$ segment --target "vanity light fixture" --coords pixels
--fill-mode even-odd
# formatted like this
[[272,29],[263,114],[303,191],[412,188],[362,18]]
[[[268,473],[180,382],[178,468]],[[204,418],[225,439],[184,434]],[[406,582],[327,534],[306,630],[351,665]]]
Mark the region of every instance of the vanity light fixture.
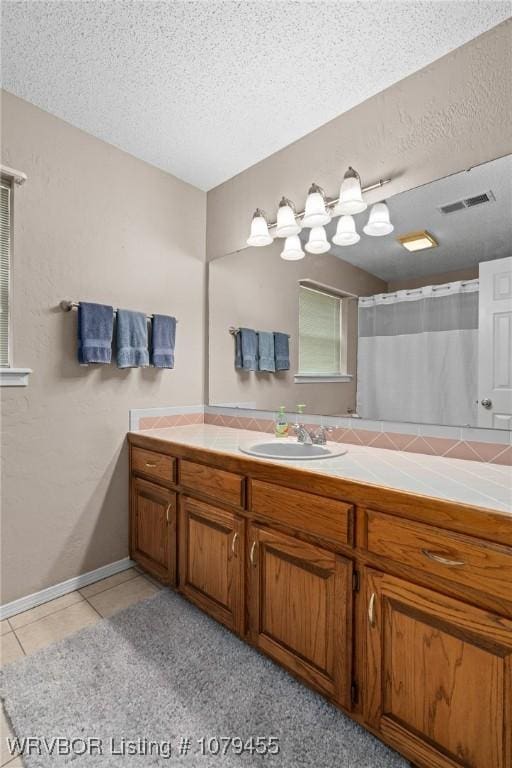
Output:
[[308,196],[306,200],[304,215],[302,221],[302,226],[309,228],[323,226],[330,222],[331,216],[326,206],[326,197],[322,188],[313,182],[308,192]]
[[433,248],[438,246],[439,244],[435,238],[430,233],[425,230],[422,231],[414,232],[398,237],[397,241],[409,251],[412,252]]
[[301,259],[305,256],[300,239],[297,235],[293,235],[286,238],[283,250],[280,255],[285,260],[295,261]]
[[296,218],[296,209],[294,203],[290,200],[283,196],[279,204],[277,216],[277,224],[275,232],[276,237],[283,237],[285,238],[294,235],[298,235],[302,228]]
[[345,174],[340,189],[339,200],[334,210],[334,215],[353,215],[362,212],[367,209],[367,204],[362,195],[361,181],[358,173],[350,165]]
[[345,215],[339,218],[336,232],[332,239],[333,243],[340,246],[349,246],[358,243],[360,239],[360,235],[357,233],[354,218],[350,215]]
[[247,240],[247,245],[259,247],[268,245],[273,242],[273,237],[269,234],[268,227],[268,220],[265,212],[258,208],[257,208],[253,215],[251,226],[250,236]]
[[311,229],[309,239],[305,246],[306,252],[313,254],[320,254],[328,252],[330,249],[330,245],[327,239],[325,228],[322,226],[317,226],[312,228]]
[[391,233],[394,229],[394,228],[390,221],[390,216],[388,207],[385,202],[379,202],[372,206],[367,224],[363,228],[364,233],[370,236],[383,236]]

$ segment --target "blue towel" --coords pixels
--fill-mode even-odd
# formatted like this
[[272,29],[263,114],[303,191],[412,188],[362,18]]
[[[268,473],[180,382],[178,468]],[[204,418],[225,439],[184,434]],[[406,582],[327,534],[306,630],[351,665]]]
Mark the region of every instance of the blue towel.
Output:
[[276,368],[275,360],[274,335],[272,332],[265,332],[259,331],[258,334],[259,370],[264,371],[275,372]]
[[84,366],[90,363],[107,364],[111,363],[112,349],[113,323],[113,307],[94,303],[80,302],[78,309],[78,362]]
[[276,332],[274,332],[275,362],[275,367],[276,371],[289,370],[290,368],[289,351],[289,338],[287,334]]
[[235,369],[243,369],[241,336],[240,332],[235,332],[234,336],[235,340]]
[[140,367],[147,367],[149,363],[147,318],[144,313],[137,312],[119,309],[117,312],[117,364],[119,368]]
[[256,371],[258,367],[257,352],[258,343],[257,339],[257,335],[254,330],[246,328],[240,328],[239,331],[241,337],[242,359],[243,370]]
[[153,316],[152,329],[152,364],[158,368],[174,368],[174,360],[176,329],[176,318],[169,316],[156,314]]

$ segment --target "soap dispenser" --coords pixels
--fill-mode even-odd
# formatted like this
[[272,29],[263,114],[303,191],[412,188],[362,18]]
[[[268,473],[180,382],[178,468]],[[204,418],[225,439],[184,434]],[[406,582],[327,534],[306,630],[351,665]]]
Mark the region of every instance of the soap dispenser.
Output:
[[281,406],[275,422],[275,437],[287,437],[289,432],[289,427],[285,412],[285,406]]

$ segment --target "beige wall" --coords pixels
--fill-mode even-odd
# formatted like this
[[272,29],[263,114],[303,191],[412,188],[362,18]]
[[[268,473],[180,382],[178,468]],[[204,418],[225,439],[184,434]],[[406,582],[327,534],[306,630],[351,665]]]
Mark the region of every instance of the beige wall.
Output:
[[[287,195],[300,206],[304,203],[308,187],[313,180],[323,186],[329,196],[337,197],[343,172],[350,163],[360,172],[364,184],[369,184],[381,178],[392,177],[394,181],[385,188],[385,195],[389,196],[508,153],[512,151],[511,113],[512,71],[512,21],[508,20],[418,72],[401,81],[219,186],[208,193],[207,256],[212,259],[244,247],[253,210],[259,205],[273,215],[281,195]],[[382,197],[382,190],[368,195],[370,201]]]
[[[348,409],[355,409],[356,398],[357,304],[355,300],[348,303],[348,372],[355,377],[350,383],[294,384],[294,375],[298,369],[298,284],[300,279],[309,279],[355,295],[367,295],[387,291],[386,283],[372,275],[329,254],[310,256],[296,262],[284,261],[279,255],[283,241],[276,241],[272,246],[264,248],[250,248],[214,261],[209,264],[210,375],[209,404],[254,403],[256,408],[263,410],[275,410],[282,404],[290,411],[295,410],[296,403],[306,403],[308,413],[331,415],[346,413]],[[230,326],[285,332],[291,335],[290,350],[291,371],[276,374],[237,371],[234,367],[234,341],[228,330]]]
[[[128,479],[125,441],[129,408],[203,403],[205,194],[167,174],[84,133],[5,92],[2,99],[2,162],[27,173],[29,181],[15,191],[15,230],[12,316],[15,365],[33,368],[28,388],[2,388],[2,602],[7,602],[128,555]],[[175,371],[119,370],[115,366],[80,368],[75,359],[76,312],[65,314],[56,308],[62,298],[90,300],[140,310],[175,314],[179,319]]]

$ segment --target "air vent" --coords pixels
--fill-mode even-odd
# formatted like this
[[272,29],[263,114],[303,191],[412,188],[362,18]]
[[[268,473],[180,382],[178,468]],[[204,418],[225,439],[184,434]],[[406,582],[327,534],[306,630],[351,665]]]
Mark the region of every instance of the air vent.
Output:
[[448,204],[439,206],[438,210],[443,214],[449,214],[491,202],[495,201],[495,197],[492,191],[488,191],[483,193]]

